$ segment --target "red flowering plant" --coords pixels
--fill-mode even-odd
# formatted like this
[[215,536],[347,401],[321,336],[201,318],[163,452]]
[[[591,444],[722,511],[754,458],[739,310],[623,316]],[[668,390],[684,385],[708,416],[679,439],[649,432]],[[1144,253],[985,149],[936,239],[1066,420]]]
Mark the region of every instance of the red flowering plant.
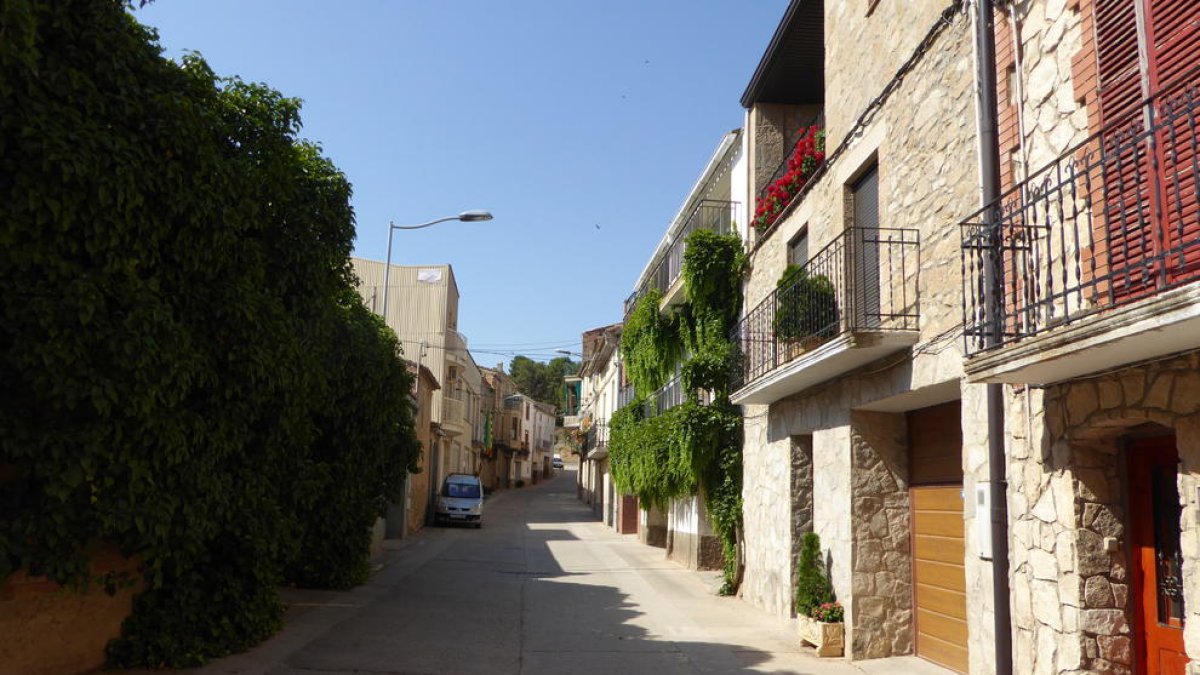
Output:
[[763,197],[759,199],[752,222],[755,229],[760,233],[765,231],[773,225],[783,211],[802,190],[825,160],[825,131],[813,124],[803,132],[787,162],[787,171],[768,186]]
[[840,623],[844,621],[844,607],[838,602],[826,602],[821,604],[812,610],[811,617],[817,621],[827,623]]

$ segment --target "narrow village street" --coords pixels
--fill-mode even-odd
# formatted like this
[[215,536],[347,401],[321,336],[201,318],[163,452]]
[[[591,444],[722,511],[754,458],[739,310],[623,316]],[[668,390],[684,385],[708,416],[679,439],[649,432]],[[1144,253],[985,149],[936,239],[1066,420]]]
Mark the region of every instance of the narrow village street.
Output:
[[284,594],[289,606],[285,628],[270,641],[246,653],[214,661],[195,672],[247,675],[333,673],[443,674],[551,674],[799,673],[819,675],[942,671],[908,658],[852,665],[840,659],[818,659],[802,649],[786,625],[737,599],[715,596],[719,574],[693,572],[665,559],[663,551],[614,533],[592,518],[590,510],[576,499],[573,464],[555,478],[536,486],[502,492],[487,502],[484,528],[428,528],[386,552],[385,561],[369,583],[349,592],[291,591]]

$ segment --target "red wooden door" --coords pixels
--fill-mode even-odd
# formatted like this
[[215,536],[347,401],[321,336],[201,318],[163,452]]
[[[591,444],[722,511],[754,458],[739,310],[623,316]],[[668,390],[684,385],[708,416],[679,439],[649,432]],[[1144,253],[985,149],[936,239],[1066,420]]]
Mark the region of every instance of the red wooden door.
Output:
[[1135,641],[1137,646],[1138,672],[1150,675],[1184,675],[1188,661],[1183,640],[1184,608],[1182,590],[1182,557],[1180,547],[1180,501],[1177,486],[1178,457],[1173,436],[1139,441],[1131,445],[1128,452],[1133,595]]

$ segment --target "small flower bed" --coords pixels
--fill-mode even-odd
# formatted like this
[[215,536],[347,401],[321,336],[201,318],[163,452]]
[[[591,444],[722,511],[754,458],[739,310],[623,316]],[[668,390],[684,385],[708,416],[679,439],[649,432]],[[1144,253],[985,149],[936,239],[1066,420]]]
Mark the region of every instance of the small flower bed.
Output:
[[825,602],[812,610],[812,618],[818,621],[828,623],[840,623],[844,621],[844,607],[838,602]]
[[769,186],[764,196],[759,200],[752,223],[757,232],[764,232],[774,224],[782,212],[801,191],[825,160],[825,132],[815,124],[806,129],[797,142],[787,163],[788,171]]

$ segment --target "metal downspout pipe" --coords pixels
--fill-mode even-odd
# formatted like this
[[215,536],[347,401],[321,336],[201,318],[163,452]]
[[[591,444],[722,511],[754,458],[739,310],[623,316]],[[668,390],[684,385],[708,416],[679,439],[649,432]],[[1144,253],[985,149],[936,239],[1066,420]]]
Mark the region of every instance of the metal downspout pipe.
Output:
[[[992,560],[995,656],[996,675],[1012,675],[1012,646],[1009,578],[1009,565],[1004,394],[1002,383],[986,384]],[[981,196],[984,207],[995,203],[1001,195],[996,62],[993,0],[975,0],[976,77],[981,168]],[[999,231],[995,213],[989,209],[984,213],[989,229],[989,257],[985,266],[985,309],[990,327],[985,344],[990,347],[1000,343],[1002,326],[1002,274]]]

